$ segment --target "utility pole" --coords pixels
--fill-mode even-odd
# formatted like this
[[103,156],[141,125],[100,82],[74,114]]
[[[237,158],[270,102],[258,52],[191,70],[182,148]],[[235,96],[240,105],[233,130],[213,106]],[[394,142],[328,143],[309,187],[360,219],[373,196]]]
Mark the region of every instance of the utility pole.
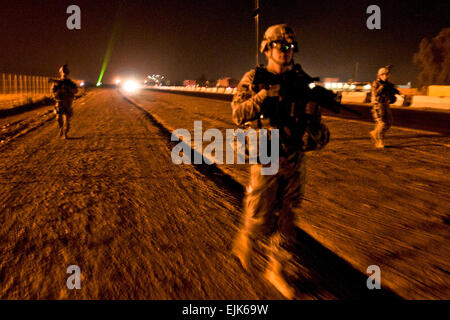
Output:
[[255,0],[255,9],[254,13],[256,32],[256,64],[258,67],[259,63],[259,15],[260,11],[259,4],[259,0]]

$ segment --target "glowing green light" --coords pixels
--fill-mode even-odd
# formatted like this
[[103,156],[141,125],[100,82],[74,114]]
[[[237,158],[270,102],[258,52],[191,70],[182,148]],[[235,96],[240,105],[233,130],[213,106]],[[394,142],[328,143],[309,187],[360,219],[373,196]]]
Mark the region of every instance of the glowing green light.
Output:
[[101,82],[110,59],[112,49],[114,44],[115,39],[114,30],[109,41],[108,45],[104,59],[102,67],[97,83],[97,85]]
[[97,82],[97,86],[101,85],[101,82],[109,62],[110,58],[114,45],[116,39],[117,39],[120,27],[120,22],[122,10],[123,2],[119,0],[119,5],[116,14],[115,22],[113,28],[108,44],[103,62],[100,74]]

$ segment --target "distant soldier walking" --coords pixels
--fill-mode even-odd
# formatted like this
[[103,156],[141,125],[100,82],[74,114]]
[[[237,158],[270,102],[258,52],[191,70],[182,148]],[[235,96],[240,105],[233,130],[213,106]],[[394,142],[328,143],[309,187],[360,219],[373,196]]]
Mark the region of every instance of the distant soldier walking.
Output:
[[246,73],[240,82],[231,104],[233,122],[240,126],[257,130],[275,128],[279,130],[279,170],[272,175],[261,175],[263,164],[252,164],[249,183],[244,201],[242,226],[233,244],[233,252],[239,259],[243,267],[248,270],[254,241],[261,240],[267,245],[269,263],[264,277],[289,300],[295,296],[295,288],[289,283],[288,276],[297,274],[292,259],[296,214],[304,195],[306,170],[305,151],[323,148],[329,141],[329,131],[321,121],[321,115],[317,104],[310,99],[310,90],[311,79],[298,64],[294,64],[293,56],[297,49],[297,44],[293,30],[288,25],[275,25],[268,28],[261,43],[260,52],[264,52],[268,61],[267,67],[258,67]]
[[372,110],[372,114],[375,121],[375,129],[369,133],[376,148],[380,149],[384,148],[384,137],[386,132],[392,125],[393,121],[392,112],[389,105],[395,103],[396,99],[395,95],[400,93],[395,87],[393,83],[389,82],[390,72],[391,65],[378,69],[377,80],[372,83],[372,101],[373,105]]
[[54,82],[51,90],[56,101],[55,112],[57,116],[58,123],[60,131],[60,136],[67,140],[68,136],[67,135],[70,128],[70,119],[73,114],[72,103],[76,94],[78,90],[76,85],[73,81],[68,78],[69,70],[67,64],[59,68],[60,79],[55,81]]

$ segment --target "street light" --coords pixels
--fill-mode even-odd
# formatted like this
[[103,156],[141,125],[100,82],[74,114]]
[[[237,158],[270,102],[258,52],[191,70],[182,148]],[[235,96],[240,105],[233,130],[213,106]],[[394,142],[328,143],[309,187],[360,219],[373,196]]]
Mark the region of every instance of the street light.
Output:
[[259,63],[259,15],[261,10],[260,9],[259,4],[259,0],[255,0],[255,10],[253,14],[254,18],[255,18],[256,36],[256,64],[258,67]]

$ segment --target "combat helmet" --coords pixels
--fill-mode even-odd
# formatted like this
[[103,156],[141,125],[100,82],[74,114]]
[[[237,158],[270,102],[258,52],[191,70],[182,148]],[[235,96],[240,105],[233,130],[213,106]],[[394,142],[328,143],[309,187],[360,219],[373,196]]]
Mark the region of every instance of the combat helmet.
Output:
[[381,74],[387,73],[385,74],[390,74],[390,72],[393,66],[391,65],[386,65],[388,66],[382,67],[378,70],[377,74],[378,78]]
[[59,68],[59,73],[61,73],[66,74],[66,75],[70,73],[70,71],[67,64],[65,64]]
[[286,24],[280,24],[274,25],[269,27],[266,31],[263,39],[260,46],[260,52],[263,53],[267,48],[268,44],[274,41],[280,41],[284,40],[284,41],[292,43],[295,45],[294,52],[298,51],[296,39],[294,32],[292,28]]

